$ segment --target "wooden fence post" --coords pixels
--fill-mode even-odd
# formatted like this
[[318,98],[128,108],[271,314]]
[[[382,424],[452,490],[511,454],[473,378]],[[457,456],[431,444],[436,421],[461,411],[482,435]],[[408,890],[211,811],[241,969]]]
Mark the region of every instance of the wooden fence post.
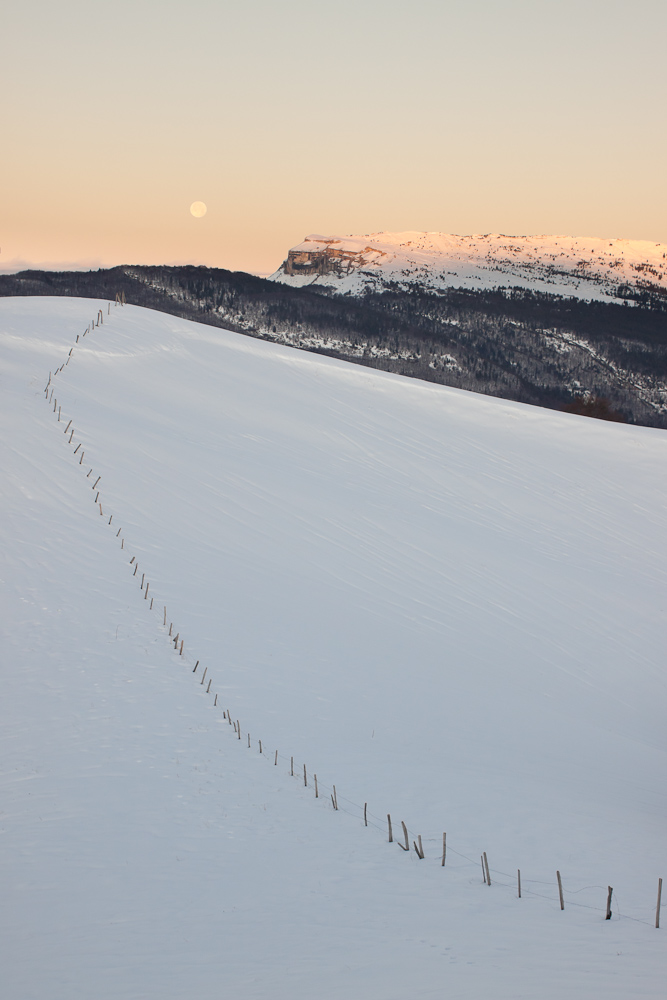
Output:
[[306,766],[304,763],[303,767],[304,782],[304,786],[308,787],[307,786],[307,775]]
[[518,898],[521,898],[521,876],[519,868],[517,871],[518,891]]
[[388,840],[391,844],[393,840],[392,826],[390,814],[387,814],[388,826]]
[[333,798],[334,808],[337,812],[338,808],[337,797],[336,787],[337,786],[333,785]]
[[557,871],[557,878],[559,894],[560,905],[560,909],[564,911],[564,898],[563,893],[561,876],[559,871]]
[[399,841],[399,845],[404,851],[409,852],[409,845],[408,832],[406,827],[404,821],[401,821],[402,826],[405,839],[405,847]]
[[319,797],[318,792],[318,785],[317,776],[318,775],[314,774],[314,775],[315,797],[318,798]]
[[662,883],[662,878],[659,878],[658,883],[658,890],[656,910],[655,926],[657,930],[660,925],[660,911],[661,905]]
[[292,755],[291,758],[291,776],[294,776],[294,759]]
[[278,760],[278,752],[276,749],[275,754],[275,756],[274,765],[277,766]]
[[486,877],[487,883],[490,887],[491,883],[488,861],[486,852],[484,852],[483,855],[486,872]]
[[483,854],[480,858],[483,875],[483,880],[485,884],[486,882],[486,875]]
[[443,867],[445,866],[446,858],[446,833],[443,833],[443,844],[442,859],[441,866]]
[[605,919],[610,920],[612,915],[611,904],[613,889],[612,887],[608,886],[608,890],[606,908],[606,915]]
[[367,803],[365,803],[364,806],[364,823],[367,828],[368,823],[367,822]]

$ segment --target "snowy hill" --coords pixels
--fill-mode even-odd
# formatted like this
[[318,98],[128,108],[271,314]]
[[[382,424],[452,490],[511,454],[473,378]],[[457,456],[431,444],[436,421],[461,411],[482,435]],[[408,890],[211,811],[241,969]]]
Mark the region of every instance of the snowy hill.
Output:
[[416,283],[433,290],[457,287],[477,290],[515,287],[590,300],[613,301],[625,292],[640,289],[664,294],[667,290],[667,245],[643,241],[560,236],[509,236],[498,234],[463,236],[438,233],[402,232],[343,236],[311,235],[289,251],[287,258],[271,279],[297,285],[310,284],[327,285],[339,291],[356,293],[391,282],[405,288]]
[[[666,435],[660,430],[604,423],[375,371],[136,307],[88,299],[0,299],[3,427],[1,508],[3,696],[0,707],[5,744],[2,793],[3,979],[11,1000],[219,997],[222,988],[246,1000],[457,998],[657,998],[664,991],[664,931],[654,928],[657,878],[665,873],[664,590]],[[481,853],[487,852],[492,885],[482,882]],[[613,886],[612,920],[604,920],[607,886]],[[410,852],[399,850],[403,820],[408,827]],[[558,903],[556,870],[562,874],[565,910]],[[424,860],[412,847],[421,835]]]

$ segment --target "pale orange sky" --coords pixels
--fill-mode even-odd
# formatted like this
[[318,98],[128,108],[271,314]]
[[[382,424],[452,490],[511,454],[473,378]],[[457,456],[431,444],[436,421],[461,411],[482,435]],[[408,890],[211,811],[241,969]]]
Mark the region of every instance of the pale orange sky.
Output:
[[[661,0],[479,0],[475,2],[368,0],[248,0],[242,5],[224,0],[60,0],[23,0],[3,12],[0,65],[3,87],[0,174],[0,269],[27,264],[108,266],[120,263],[196,263],[270,273],[305,234],[411,230],[595,235],[667,242],[665,179],[667,146],[664,41],[667,36],[667,5]],[[188,206],[199,199],[209,207],[205,218],[192,218]]]

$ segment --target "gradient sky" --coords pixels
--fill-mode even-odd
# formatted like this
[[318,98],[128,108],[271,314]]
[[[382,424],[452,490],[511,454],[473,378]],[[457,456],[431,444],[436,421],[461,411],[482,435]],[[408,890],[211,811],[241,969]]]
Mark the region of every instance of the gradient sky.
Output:
[[[104,266],[122,263],[198,263],[260,272],[271,272],[306,234],[409,230],[597,235],[667,242],[667,85],[666,80],[667,4],[662,0],[404,0],[243,0],[17,0],[4,6],[0,41],[2,91],[0,179],[0,269],[29,263]],[[205,218],[193,219],[188,206],[197,199],[209,206]]]

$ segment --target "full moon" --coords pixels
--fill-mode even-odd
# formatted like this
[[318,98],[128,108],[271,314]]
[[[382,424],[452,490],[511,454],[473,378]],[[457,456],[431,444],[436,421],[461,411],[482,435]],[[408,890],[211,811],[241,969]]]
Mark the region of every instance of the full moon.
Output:
[[202,201],[197,201],[191,204],[190,209],[191,214],[196,218],[200,218],[204,216],[207,211],[207,207]]

